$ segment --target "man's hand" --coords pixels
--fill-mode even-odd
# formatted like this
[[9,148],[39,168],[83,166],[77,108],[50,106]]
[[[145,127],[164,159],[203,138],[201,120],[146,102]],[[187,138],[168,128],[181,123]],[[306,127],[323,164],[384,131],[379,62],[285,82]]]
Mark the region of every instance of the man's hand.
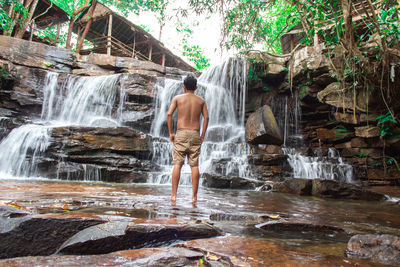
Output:
[[170,134],[169,137],[170,137],[170,141],[173,142],[174,142],[175,134]]

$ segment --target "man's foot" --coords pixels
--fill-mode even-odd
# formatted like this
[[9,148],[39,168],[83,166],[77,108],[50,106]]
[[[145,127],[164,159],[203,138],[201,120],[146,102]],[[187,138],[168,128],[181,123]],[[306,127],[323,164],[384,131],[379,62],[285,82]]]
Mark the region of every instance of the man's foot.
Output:
[[176,196],[172,195],[170,199],[171,199],[172,202],[175,202],[176,200]]

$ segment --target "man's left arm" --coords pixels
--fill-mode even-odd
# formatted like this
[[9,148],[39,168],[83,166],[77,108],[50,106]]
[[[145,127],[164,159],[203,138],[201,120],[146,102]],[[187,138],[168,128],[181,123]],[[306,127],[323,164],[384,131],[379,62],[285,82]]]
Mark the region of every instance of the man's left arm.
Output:
[[175,136],[173,132],[173,119],[172,121],[173,114],[177,106],[177,101],[175,96],[172,100],[170,107],[167,114],[167,122],[169,133],[169,135],[171,142],[174,142],[174,138]]
[[206,103],[204,102],[202,110],[203,120],[202,132],[201,136],[201,140],[204,141],[205,136],[208,125],[209,119],[208,111]]

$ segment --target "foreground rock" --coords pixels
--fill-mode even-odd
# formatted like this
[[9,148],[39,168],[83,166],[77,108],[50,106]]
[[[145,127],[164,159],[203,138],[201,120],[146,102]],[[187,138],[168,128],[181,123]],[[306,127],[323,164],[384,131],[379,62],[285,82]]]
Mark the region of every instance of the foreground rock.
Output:
[[203,181],[203,185],[207,187],[213,188],[226,189],[254,189],[257,187],[264,185],[264,182],[258,181],[253,179],[249,179],[240,177],[233,177],[207,173],[203,173],[202,175]]
[[205,238],[220,235],[221,231],[210,225],[201,223],[191,224],[193,223],[166,224],[152,223],[149,221],[145,223],[110,222],[88,228],[78,233],[65,242],[58,251],[65,254],[102,254],[120,250],[145,247],[151,247],[169,244],[178,240],[188,240],[200,238]]
[[67,267],[74,266],[197,266],[204,255],[202,253],[183,248],[144,248],[144,249],[121,251],[109,254],[103,255],[73,256],[75,255],[39,257],[27,257],[2,260],[0,262],[0,267],[17,266],[63,266]]
[[355,235],[350,239],[348,243],[346,252],[347,256],[351,258],[355,258],[372,261],[373,262],[392,265],[397,267],[400,262],[400,237],[396,236],[388,235]]
[[[175,246],[183,247],[202,252],[207,255],[207,259],[212,259],[217,260],[220,266],[360,266],[356,260],[348,260],[333,256],[328,256],[320,254],[303,251],[289,247],[281,246],[271,242],[250,238],[246,238],[235,236],[222,237],[209,239],[202,239],[185,242]],[[374,266],[363,262],[361,266]]]
[[246,123],[246,141],[251,144],[274,144],[279,145],[283,143],[283,136],[280,130],[270,107],[265,105],[252,114],[251,114]]
[[32,215],[22,216],[15,217],[16,211],[10,211],[7,213],[3,213],[0,222],[0,258],[8,258],[24,256],[41,255],[50,255],[56,252],[57,248],[59,247],[69,238],[80,231],[88,227],[99,224],[104,223],[104,220],[96,216],[70,216],[53,214],[43,215]]
[[341,240],[348,240],[348,236],[345,230],[335,226],[323,224],[313,223],[294,219],[281,219],[269,221],[256,225],[256,228],[261,229],[270,236],[287,236],[288,234],[292,236],[306,236],[307,239],[317,238]]
[[288,193],[302,195],[310,195],[325,198],[339,198],[344,199],[367,200],[372,200],[377,201],[386,199],[386,197],[382,194],[368,190],[358,186],[351,184],[340,182],[334,180],[304,179],[297,178],[293,179],[288,179],[282,182],[274,183],[273,188],[274,192]]

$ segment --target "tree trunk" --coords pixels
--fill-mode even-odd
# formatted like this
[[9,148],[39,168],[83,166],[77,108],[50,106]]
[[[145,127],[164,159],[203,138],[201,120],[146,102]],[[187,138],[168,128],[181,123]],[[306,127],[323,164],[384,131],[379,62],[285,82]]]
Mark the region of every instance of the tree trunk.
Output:
[[93,0],[92,3],[92,4],[88,13],[89,13],[89,17],[90,17],[88,22],[87,23],[83,32],[80,40],[77,46],[77,48],[76,53],[80,54],[79,53],[83,45],[83,43],[90,28],[91,24],[93,20],[93,15],[97,2],[97,0]]
[[33,1],[28,1],[28,2],[26,6],[25,8],[28,9],[29,7],[28,3],[29,4],[32,3],[30,6],[29,15],[28,17],[23,20],[21,24],[22,24],[21,28],[18,29],[14,37],[19,38],[23,38],[24,32],[25,34],[26,29],[30,22],[32,18],[39,0],[34,0],[33,3],[31,2]]
[[[86,0],[84,6],[81,7],[76,10],[72,9],[74,10],[71,16],[69,24],[68,33],[66,43],[66,48],[70,50],[72,49],[71,40],[74,23],[76,17],[89,6],[88,4],[89,0]],[[74,4],[73,6],[75,6]],[[74,2],[75,4],[75,1]]]
[[354,45],[354,33],[352,21],[352,0],[342,0],[341,4],[344,18],[344,27],[345,31],[344,40],[344,44],[348,47],[346,48],[350,51],[353,49]]

